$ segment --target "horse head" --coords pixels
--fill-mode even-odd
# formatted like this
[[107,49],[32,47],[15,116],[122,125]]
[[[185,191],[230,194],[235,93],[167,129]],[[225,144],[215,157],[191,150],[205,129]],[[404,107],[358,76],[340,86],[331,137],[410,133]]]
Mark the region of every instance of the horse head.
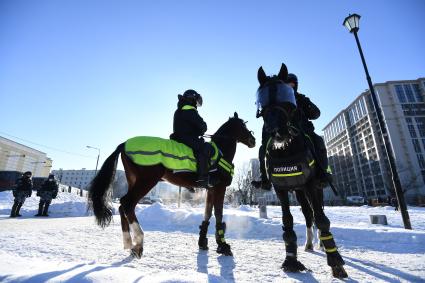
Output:
[[255,147],[255,140],[254,133],[247,128],[246,124],[247,122],[239,118],[237,113],[235,112],[233,117],[230,117],[228,121],[219,128],[219,130],[212,136],[219,139],[222,138],[229,138],[235,140],[236,142],[240,142],[251,148]]
[[291,121],[296,108],[296,102],[293,89],[286,83],[288,74],[287,66],[283,63],[278,74],[279,75],[267,76],[262,67],[259,68],[258,73],[258,80],[260,85],[257,91],[257,100],[258,116],[262,116],[264,121],[265,131],[270,135],[278,142],[284,142],[290,140],[294,134],[294,133]]

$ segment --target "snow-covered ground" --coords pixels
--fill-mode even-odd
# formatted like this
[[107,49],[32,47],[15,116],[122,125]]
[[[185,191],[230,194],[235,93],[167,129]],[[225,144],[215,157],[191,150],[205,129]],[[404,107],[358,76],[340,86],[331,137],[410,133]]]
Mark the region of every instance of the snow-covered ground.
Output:
[[[258,209],[245,206],[237,208],[227,207],[224,211],[228,229],[226,237],[234,253],[233,257],[220,256],[215,252],[214,225],[210,225],[209,251],[199,251],[197,245],[198,227],[202,220],[203,207],[183,206],[179,208],[175,205],[164,206],[159,204],[138,206],[137,215],[145,232],[144,256],[139,260],[130,257],[128,251],[123,250],[119,216],[115,216],[112,224],[104,230],[94,224],[94,216],[87,216],[85,199],[74,194],[60,193],[51,205],[49,218],[34,218],[38,205],[38,197],[30,197],[21,210],[22,218],[8,218],[13,200],[11,192],[0,192],[0,282],[234,282],[321,282],[340,281],[332,278],[324,253],[320,250],[310,253],[302,251],[305,238],[305,223],[299,207],[292,208],[299,247],[299,258],[312,272],[293,274],[284,272],[279,268],[284,259],[285,251],[282,236],[280,207],[268,207],[268,219],[260,219]],[[325,211],[331,221],[331,228],[344,260],[349,277],[346,281],[357,282],[425,282],[425,208],[408,207],[413,230],[403,230],[401,215],[390,207],[375,208],[365,207],[326,207]],[[383,214],[387,216],[389,226],[370,224],[369,218],[370,214]]]

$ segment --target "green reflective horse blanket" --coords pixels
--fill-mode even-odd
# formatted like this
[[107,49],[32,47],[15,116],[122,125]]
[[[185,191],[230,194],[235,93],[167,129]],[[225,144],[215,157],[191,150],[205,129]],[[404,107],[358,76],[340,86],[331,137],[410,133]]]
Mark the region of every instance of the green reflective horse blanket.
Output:
[[196,159],[191,148],[182,143],[173,140],[147,136],[139,136],[127,140],[125,144],[125,152],[135,164],[146,166],[161,164],[165,167],[171,170],[187,170],[196,172]]

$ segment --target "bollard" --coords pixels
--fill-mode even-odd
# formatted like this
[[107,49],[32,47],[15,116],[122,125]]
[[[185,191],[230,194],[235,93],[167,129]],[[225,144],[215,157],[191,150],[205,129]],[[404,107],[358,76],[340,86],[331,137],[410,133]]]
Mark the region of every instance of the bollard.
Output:
[[266,207],[267,202],[265,198],[263,197],[259,198],[258,197],[259,210],[259,214],[260,216],[258,217],[263,218],[267,219],[267,205]]
[[387,220],[386,215],[370,215],[370,218],[371,224],[377,224],[388,225],[388,224]]

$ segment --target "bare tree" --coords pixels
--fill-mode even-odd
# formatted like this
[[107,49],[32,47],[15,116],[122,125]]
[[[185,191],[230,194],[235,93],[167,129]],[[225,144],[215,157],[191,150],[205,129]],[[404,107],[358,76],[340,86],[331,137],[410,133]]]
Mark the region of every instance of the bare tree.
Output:
[[251,184],[252,178],[252,174],[250,173],[248,164],[245,164],[239,167],[234,177],[233,182],[233,186],[229,188],[229,192],[227,198],[234,200],[239,200],[240,204],[252,204],[253,188]]

